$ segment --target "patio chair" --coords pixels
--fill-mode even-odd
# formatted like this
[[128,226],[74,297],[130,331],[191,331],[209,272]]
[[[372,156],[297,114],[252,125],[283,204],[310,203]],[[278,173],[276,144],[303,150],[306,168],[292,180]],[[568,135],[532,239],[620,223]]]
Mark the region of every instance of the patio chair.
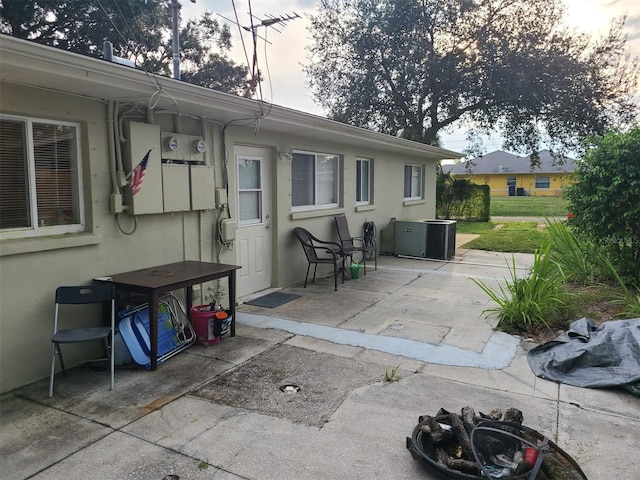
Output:
[[377,258],[376,251],[377,249],[375,237],[375,225],[371,222],[367,222],[367,230],[366,228],[367,237],[353,237],[350,233],[347,218],[343,215],[339,215],[334,217],[340,243],[345,256],[350,258],[353,263],[353,255],[357,253],[361,253],[364,273],[366,276],[366,261],[374,257],[375,270],[377,270]]
[[[97,341],[101,341],[105,354],[103,358],[73,362],[74,364],[110,360],[110,389],[114,390],[114,381],[115,361],[114,352],[115,316],[114,285],[109,283],[86,286],[62,286],[57,288],[55,298],[54,333],[51,340],[53,344],[49,390],[49,397],[53,397],[53,391],[55,371],[56,355],[59,357],[63,375],[67,375],[61,349],[61,344],[74,344]],[[110,313],[110,326],[102,327],[79,327],[64,329],[60,329],[61,318],[73,318],[77,326],[77,314],[80,309],[79,305],[99,304],[103,305],[109,301]]]
[[313,282],[315,283],[316,272],[318,264],[329,264],[333,265],[334,275],[334,288],[337,292],[337,280],[339,269],[342,273],[342,284],[345,280],[344,268],[345,256],[340,245],[336,242],[324,241],[317,238],[308,231],[300,227],[294,228],[294,234],[299,241],[305,253],[308,263],[307,271],[305,277],[304,288],[306,288],[310,267],[314,263],[314,269]]

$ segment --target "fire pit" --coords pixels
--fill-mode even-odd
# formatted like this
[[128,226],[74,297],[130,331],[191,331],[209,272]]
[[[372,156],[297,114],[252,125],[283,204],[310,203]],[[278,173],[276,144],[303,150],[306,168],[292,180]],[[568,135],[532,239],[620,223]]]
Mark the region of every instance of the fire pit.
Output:
[[466,479],[493,479],[500,478],[537,480],[586,480],[586,476],[571,457],[545,436],[534,430],[522,425],[522,413],[516,409],[508,409],[503,419],[501,410],[495,410],[489,415],[476,416],[472,407],[463,407],[461,416],[442,409],[434,416],[420,416],[418,425],[414,429],[411,437],[407,437],[407,447],[415,460],[419,460],[426,466],[447,478]]

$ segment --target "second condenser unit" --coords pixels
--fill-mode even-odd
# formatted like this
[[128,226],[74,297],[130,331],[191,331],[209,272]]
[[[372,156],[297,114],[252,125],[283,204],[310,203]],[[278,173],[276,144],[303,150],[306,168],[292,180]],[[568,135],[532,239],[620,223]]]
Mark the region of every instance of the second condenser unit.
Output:
[[447,260],[455,255],[456,221],[452,220],[428,219],[420,220],[399,220],[395,222],[395,239],[394,254],[398,255]]

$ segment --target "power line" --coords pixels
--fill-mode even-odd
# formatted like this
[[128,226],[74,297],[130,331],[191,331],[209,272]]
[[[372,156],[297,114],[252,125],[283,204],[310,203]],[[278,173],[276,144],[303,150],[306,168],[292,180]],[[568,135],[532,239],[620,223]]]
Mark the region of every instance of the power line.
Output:
[[[235,24],[238,28],[247,64],[248,72],[250,77],[248,90],[245,95],[249,96],[253,91],[257,94],[259,100],[264,101],[260,76],[260,71],[258,59],[258,39],[265,41],[265,63],[269,77],[266,49],[266,44],[270,44],[266,37],[266,32],[264,37],[257,34],[260,27],[273,28],[276,32],[281,33],[275,26],[280,25],[284,26],[287,22],[301,17],[295,12],[278,16],[266,14],[266,18],[261,19],[254,15],[252,10],[251,1],[248,1],[249,13],[249,26],[241,25],[234,0],[232,0],[232,4],[236,21],[229,19],[218,13],[217,15],[226,20]],[[253,50],[252,59],[250,61],[242,30],[250,33],[252,38],[252,44]]]

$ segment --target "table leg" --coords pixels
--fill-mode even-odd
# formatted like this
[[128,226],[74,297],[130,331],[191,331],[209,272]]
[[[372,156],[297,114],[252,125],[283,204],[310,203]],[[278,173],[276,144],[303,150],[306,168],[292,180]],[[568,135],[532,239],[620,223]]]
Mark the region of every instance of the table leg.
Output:
[[229,290],[229,307],[230,313],[232,317],[230,328],[230,336],[235,337],[236,321],[236,271],[235,269],[230,272],[228,278]]
[[158,304],[159,296],[155,289],[149,297],[149,309],[150,339],[150,350],[151,370],[153,371],[157,369],[158,335]]
[[189,285],[191,286],[185,287],[185,292],[186,316],[189,322],[193,325],[193,323],[191,317],[191,311],[193,304],[193,286]]

